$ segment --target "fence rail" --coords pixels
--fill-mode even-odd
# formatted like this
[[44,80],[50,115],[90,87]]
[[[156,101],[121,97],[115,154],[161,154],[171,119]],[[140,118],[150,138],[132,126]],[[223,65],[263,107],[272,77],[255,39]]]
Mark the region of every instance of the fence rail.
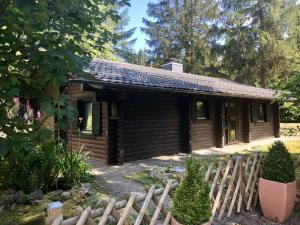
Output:
[[[163,187],[155,189],[155,187],[146,188],[144,194],[131,193],[126,199],[117,202],[114,198],[107,200],[100,201],[100,208],[93,210],[89,207],[85,209],[78,207],[76,211],[76,216],[65,220],[61,216],[55,219],[48,218],[47,224],[58,225],[103,225],[108,224],[127,225],[131,224],[138,225],[142,223],[151,225],[158,224],[168,225],[170,222],[171,214],[169,210],[170,202],[174,195],[174,190],[178,185],[178,181],[170,180]],[[206,169],[205,179],[210,185],[210,197],[212,201],[212,220],[223,220],[225,216],[231,217],[234,212],[239,213],[243,210],[248,210],[257,203],[258,197],[258,181],[260,166],[262,155],[259,153],[246,157],[235,157],[225,161],[213,162],[208,165]]]

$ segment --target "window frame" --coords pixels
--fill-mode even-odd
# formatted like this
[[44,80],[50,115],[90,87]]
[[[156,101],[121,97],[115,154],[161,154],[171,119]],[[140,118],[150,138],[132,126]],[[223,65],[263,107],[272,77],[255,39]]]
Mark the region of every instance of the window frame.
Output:
[[[199,100],[194,101],[194,116],[195,120],[201,121],[205,120],[209,120],[209,101],[207,100],[203,100],[199,99]],[[199,102],[203,103],[203,107],[202,112],[204,115],[202,116],[198,116],[198,112],[201,112],[199,111],[198,110],[198,103],[201,103]]]
[[[264,123],[268,121],[267,117],[268,117],[267,107],[267,103],[263,102],[256,102],[251,104],[251,122],[254,123]],[[262,116],[261,114],[260,112],[262,112]]]
[[[78,112],[77,123],[77,127],[79,130],[81,134],[92,134],[93,132],[93,103],[94,101],[90,99],[81,99],[77,101],[77,108]],[[83,117],[82,114],[84,109],[83,104],[86,104],[89,103],[91,104],[91,129],[87,130],[88,129],[83,129],[80,127],[80,123],[79,118],[82,117]],[[82,109],[79,108],[82,107]]]

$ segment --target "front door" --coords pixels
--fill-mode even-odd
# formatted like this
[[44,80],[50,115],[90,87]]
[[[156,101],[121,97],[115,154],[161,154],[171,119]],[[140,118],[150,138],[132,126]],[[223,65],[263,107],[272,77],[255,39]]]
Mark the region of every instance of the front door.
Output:
[[228,102],[224,103],[224,127],[225,143],[227,144],[236,143],[238,140],[238,123],[237,104],[234,102]]

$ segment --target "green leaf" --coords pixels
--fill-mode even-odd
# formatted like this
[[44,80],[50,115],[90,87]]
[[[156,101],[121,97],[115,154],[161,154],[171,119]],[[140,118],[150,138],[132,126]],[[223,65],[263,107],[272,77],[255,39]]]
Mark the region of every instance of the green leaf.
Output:
[[10,149],[9,141],[8,140],[4,138],[0,138],[0,154],[6,154]]

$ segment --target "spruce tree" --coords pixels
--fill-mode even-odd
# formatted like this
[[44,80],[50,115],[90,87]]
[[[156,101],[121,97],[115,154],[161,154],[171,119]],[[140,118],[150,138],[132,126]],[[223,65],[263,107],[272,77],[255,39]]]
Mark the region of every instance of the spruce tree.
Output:
[[221,69],[224,73],[228,74],[231,79],[245,83],[267,87],[271,87],[274,79],[281,79],[281,81],[287,77],[295,67],[294,59],[299,55],[296,36],[297,32],[297,15],[299,8],[295,0],[271,0],[273,1],[263,0],[250,1],[242,0],[223,0],[221,7],[222,11],[217,28],[220,37],[223,37],[223,41],[216,48],[222,57],[222,65]]
[[161,64],[165,63],[171,58],[177,58],[183,62],[185,72],[190,72],[196,74],[210,74],[212,68],[213,68],[216,61],[211,54],[211,44],[212,40],[210,34],[210,30],[218,14],[218,6],[217,1],[213,0],[197,1],[199,0],[162,0],[157,3],[149,3],[147,13],[150,19],[144,19],[144,27],[141,29],[148,35],[147,43],[150,48],[150,55],[155,66],[159,67]]

